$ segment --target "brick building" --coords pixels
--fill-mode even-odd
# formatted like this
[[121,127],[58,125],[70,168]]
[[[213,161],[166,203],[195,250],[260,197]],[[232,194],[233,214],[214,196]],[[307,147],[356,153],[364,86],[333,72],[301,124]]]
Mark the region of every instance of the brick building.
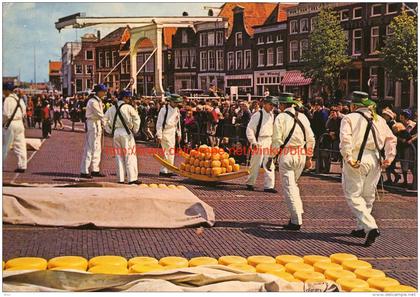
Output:
[[62,75],[61,71],[62,65],[61,61],[51,61],[50,59],[49,64],[49,82],[51,87],[55,90],[60,90],[61,92],[61,81]]
[[74,84],[74,89],[76,93],[81,92],[86,92],[92,89],[95,82],[95,47],[97,43],[100,36],[91,33],[87,33],[81,37],[81,48],[77,55],[73,58],[74,76],[72,80]]

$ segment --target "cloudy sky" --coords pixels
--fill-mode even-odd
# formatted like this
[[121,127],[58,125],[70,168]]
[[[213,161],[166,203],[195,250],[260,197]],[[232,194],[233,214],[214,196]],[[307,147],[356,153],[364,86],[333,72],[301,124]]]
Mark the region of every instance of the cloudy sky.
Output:
[[[88,2],[82,3],[50,3],[3,3],[3,40],[3,76],[17,76],[20,72],[21,80],[30,81],[34,79],[34,47],[36,58],[36,82],[48,81],[48,60],[61,60],[61,47],[68,41],[73,41],[87,32],[96,33],[96,29],[63,29],[60,34],[55,28],[55,23],[59,18],[79,12],[84,12],[88,16],[179,16],[186,10],[190,16],[207,15],[207,10],[204,10],[204,6],[220,6],[222,3],[92,3]],[[106,30],[99,29],[102,37],[106,35]]]

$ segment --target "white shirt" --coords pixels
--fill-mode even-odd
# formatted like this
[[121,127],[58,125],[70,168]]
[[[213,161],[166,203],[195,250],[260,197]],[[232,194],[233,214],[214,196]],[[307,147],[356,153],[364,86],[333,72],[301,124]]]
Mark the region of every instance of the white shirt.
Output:
[[[304,137],[306,134],[306,147],[308,156],[312,155],[315,143],[315,138],[308,119],[304,114],[299,112],[298,114],[298,118],[303,125],[305,130],[305,134],[297,123],[292,136],[286,145],[286,147],[298,147],[303,149],[305,145]],[[289,134],[293,126],[294,122],[294,118],[282,111],[276,118],[274,124],[274,128],[272,144],[273,148],[278,150],[283,144],[285,140]],[[285,108],[285,111],[289,111],[293,114],[297,113],[293,107]]]
[[156,135],[158,139],[162,139],[163,129],[163,123],[166,111],[167,106],[168,108],[168,112],[166,120],[165,129],[163,130],[168,131],[174,129],[176,129],[176,133],[179,137],[181,135],[180,124],[180,112],[178,108],[177,107],[173,108],[170,104],[167,104],[160,109],[158,116],[156,127]]
[[[141,121],[137,111],[129,104],[125,104],[120,108],[120,112],[127,126],[133,133],[137,133],[139,129]],[[105,129],[110,135],[112,132],[112,127],[116,116],[115,129],[124,128],[124,126],[116,112],[116,108],[114,104],[112,107],[108,109],[104,116],[106,124]],[[117,103],[118,106],[122,105],[124,102],[120,100]]]
[[103,111],[103,107],[102,100],[98,97],[96,95],[91,98],[88,101],[86,108],[86,118],[89,120],[96,121],[103,120],[104,115]]
[[26,114],[26,106],[23,100],[19,100],[19,98],[15,93],[11,93],[8,97],[6,97],[3,103],[3,124],[10,119],[18,103],[18,101],[22,109],[18,108],[14,117],[13,120],[22,120]]
[[[352,160],[352,156],[354,152],[358,153],[362,144],[368,122],[362,115],[355,113],[351,113],[344,116],[341,122],[340,131],[340,151],[345,161]],[[378,115],[377,121],[374,121],[372,126],[376,133],[377,142],[380,149],[385,148],[385,158],[392,162],[396,155],[397,138],[393,134],[391,130],[386,123],[385,119]],[[365,150],[377,151],[372,133],[370,132],[366,143]],[[363,112],[367,117],[372,118],[371,111],[367,108],[359,108],[358,111]]]
[[[264,137],[271,137],[273,134],[273,130],[274,116],[272,112],[269,113],[264,110],[266,109],[262,109],[262,114],[263,118],[259,135],[259,138]],[[256,145],[258,142],[256,138],[257,127],[261,116],[261,112],[255,112],[251,117],[246,130],[246,134],[247,138],[251,145]]]

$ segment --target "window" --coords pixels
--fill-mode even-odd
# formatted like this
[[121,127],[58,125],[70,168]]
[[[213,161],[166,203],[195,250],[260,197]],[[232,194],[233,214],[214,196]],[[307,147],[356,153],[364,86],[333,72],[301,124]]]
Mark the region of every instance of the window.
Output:
[[[154,72],[154,59],[152,58],[150,58],[146,64],[145,68],[146,68],[145,72]],[[150,56],[150,54],[145,54],[145,62]]]
[[87,79],[86,82],[86,89],[91,89],[92,87],[92,81],[89,79]]
[[354,8],[353,11],[353,19],[361,19],[362,17],[362,7],[356,7],[358,8]]
[[251,69],[252,65],[251,60],[251,50],[245,50],[245,69]]
[[183,44],[188,43],[188,35],[186,31],[187,30],[183,30],[181,34],[181,39],[182,39],[181,41]]
[[222,31],[217,31],[216,34],[216,45],[223,45],[224,43],[224,32]]
[[233,70],[234,68],[234,54],[233,52],[229,52],[228,55],[228,70]]
[[373,4],[371,7],[371,17],[378,16],[382,14],[382,4]]
[[370,93],[373,98],[377,97],[378,93],[377,87],[378,71],[378,67],[376,66],[372,66],[374,67],[370,67],[369,72],[370,76],[368,80],[368,85],[370,89]]
[[76,79],[76,92],[80,92],[83,91],[83,86],[82,79]]
[[110,67],[111,59],[111,52],[107,51],[105,54],[105,66],[106,68]]
[[215,37],[214,32],[208,32],[208,46],[214,46],[215,42]]
[[290,44],[290,61],[293,62],[297,62],[299,59],[299,55],[298,42],[296,41],[291,41]]
[[313,17],[310,19],[311,23],[311,33],[315,28],[318,20],[317,17]]
[[98,54],[98,67],[101,68],[103,67],[103,54],[104,53],[100,52]]
[[242,51],[238,51],[234,54],[236,54],[236,69],[238,70],[243,68],[243,58]]
[[391,78],[389,74],[389,73],[386,72],[385,75],[385,98],[394,98],[395,94],[395,83]]
[[216,61],[217,59],[216,66],[216,70],[223,70],[224,68],[224,51],[222,50],[217,50],[216,53]]
[[371,53],[377,53],[379,50],[379,27],[372,27],[371,30],[371,41],[370,45]]
[[196,68],[196,51],[195,49],[191,49],[189,50],[190,56],[190,67],[192,68]]
[[267,51],[267,66],[273,66],[274,64],[274,52],[273,48],[268,48]]
[[300,59],[303,60],[303,56],[304,54],[308,49],[308,40],[306,39],[304,39],[300,41]]
[[206,47],[208,43],[207,33],[201,33],[200,36],[200,47]]
[[343,10],[341,10],[340,13],[340,21],[345,21],[349,20],[349,10],[347,9]]
[[93,60],[93,51],[91,50],[86,50],[85,55],[85,59],[88,60]]
[[214,50],[210,50],[209,52],[208,50],[208,70],[214,70],[215,68],[216,63],[215,58],[215,54]]
[[[142,54],[138,53],[137,56],[137,70],[139,71],[140,69],[143,65],[145,60],[144,58],[144,54]],[[180,60],[179,64],[179,68],[181,68],[181,54],[178,50],[177,52],[177,56],[179,56],[179,60]],[[144,68],[141,69],[144,71]]]
[[111,66],[114,66],[116,63],[117,58],[116,53],[115,51],[112,51],[112,61]]
[[78,74],[83,74],[83,69],[82,65],[78,64],[76,64],[75,67],[75,73]]
[[92,74],[93,72],[93,66],[91,65],[86,65],[86,70],[85,68],[86,74]]
[[276,42],[283,42],[283,34],[279,33],[280,34],[277,34],[276,38]]
[[181,69],[182,65],[182,61],[181,50],[175,50],[174,52],[175,68],[176,69]]
[[200,70],[202,71],[206,71],[207,69],[207,52],[203,51],[204,52],[200,52]]
[[190,67],[189,50],[183,50],[181,51],[182,55],[182,68],[184,69],[188,69]]
[[283,65],[283,59],[284,55],[283,52],[283,48],[279,47],[277,47],[276,56],[276,65]]
[[242,32],[238,32],[236,33],[235,34],[235,46],[242,46],[243,42],[242,37]]
[[399,4],[397,3],[387,3],[386,9],[386,13],[389,14],[397,13],[398,11]]
[[273,36],[271,35],[267,35],[267,43],[273,43]]
[[305,33],[309,31],[309,28],[308,19],[306,18],[300,20],[300,31],[301,33]]
[[390,25],[387,25],[386,28],[386,34],[387,36],[392,35],[394,34],[394,30],[392,29]]
[[257,44],[264,44],[264,37],[263,36],[259,36],[257,40]]
[[298,32],[298,24],[297,20],[292,20],[290,23],[290,34],[297,34]]
[[258,52],[258,67],[261,67],[265,66],[264,60],[265,56],[265,50],[263,49],[259,49]]
[[360,55],[362,50],[362,29],[357,29],[353,30],[353,38],[352,51],[352,55]]
[[128,58],[124,59],[122,63],[120,64],[121,70],[121,74],[127,74],[125,73],[129,74],[130,73],[126,71],[127,67],[127,65],[128,59],[126,59]]

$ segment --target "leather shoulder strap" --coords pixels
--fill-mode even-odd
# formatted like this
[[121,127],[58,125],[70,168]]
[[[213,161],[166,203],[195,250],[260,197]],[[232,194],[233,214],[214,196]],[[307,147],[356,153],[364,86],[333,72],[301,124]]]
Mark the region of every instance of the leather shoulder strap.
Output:
[[376,136],[376,132],[373,126],[373,122],[372,118],[367,117],[364,113],[359,111],[354,112],[359,114],[364,118],[365,118],[368,123],[366,129],[364,136],[358,155],[357,162],[359,162],[360,164],[363,154],[366,145],[370,130],[372,134],[374,140],[375,146],[379,153],[380,157],[382,156],[382,152],[380,148],[379,147]]
[[263,111],[261,110],[259,111],[260,115],[259,121],[258,123],[255,136],[257,141],[258,141],[258,140],[260,133],[261,128],[263,119]]
[[121,104],[119,107],[117,103],[115,104],[116,110],[116,114],[113,121],[112,132],[112,136],[114,136],[116,120],[118,116],[123,125],[128,135],[132,134],[128,127],[120,111],[121,107],[124,105],[126,105],[126,103]]
[[16,106],[10,118],[4,126],[7,130],[10,125],[12,121],[13,121],[17,111],[19,109],[23,112],[22,108],[20,104],[21,99],[19,96],[18,99],[16,102]]

